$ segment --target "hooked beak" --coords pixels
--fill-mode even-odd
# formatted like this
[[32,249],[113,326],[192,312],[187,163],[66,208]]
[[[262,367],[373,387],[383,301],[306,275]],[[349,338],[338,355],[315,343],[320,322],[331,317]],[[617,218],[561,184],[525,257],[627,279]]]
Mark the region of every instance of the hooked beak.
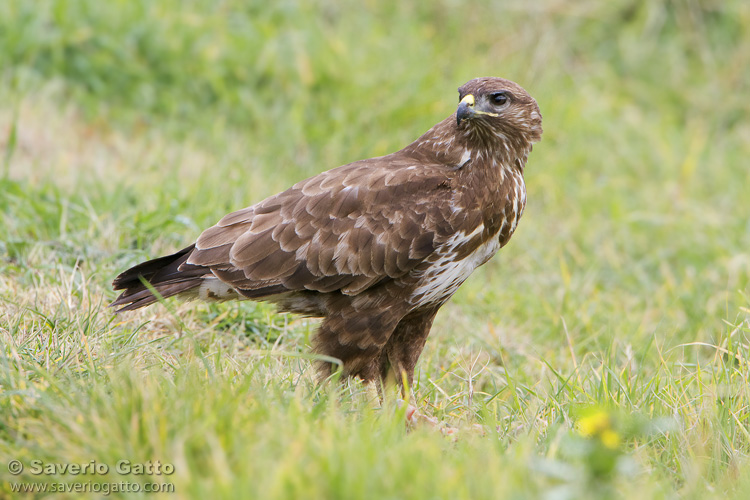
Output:
[[474,112],[475,99],[472,94],[467,94],[460,102],[456,113],[457,119],[457,125],[460,126],[462,120],[469,119],[474,115],[475,111]]

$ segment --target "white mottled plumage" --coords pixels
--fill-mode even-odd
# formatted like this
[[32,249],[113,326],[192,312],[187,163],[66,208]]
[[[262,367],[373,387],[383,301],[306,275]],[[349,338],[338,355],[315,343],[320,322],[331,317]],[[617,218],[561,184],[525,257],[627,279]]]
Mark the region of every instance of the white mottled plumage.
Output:
[[[452,249],[449,249],[435,261],[427,273],[422,277],[413,295],[415,307],[421,307],[430,304],[439,304],[448,300],[463,282],[471,275],[474,270],[489,260],[500,248],[499,238],[495,234],[473,252],[461,260],[457,260],[453,249],[457,248],[471,240],[479,233],[475,232],[469,235],[456,235],[452,245]],[[480,225],[477,229],[480,233],[484,226]]]
[[464,167],[472,158],[472,154],[470,150],[466,149],[465,149],[459,161],[458,168]]
[[198,299],[209,301],[216,300],[229,300],[238,298],[238,295],[234,288],[215,277],[213,278],[207,278],[203,280],[198,290]]

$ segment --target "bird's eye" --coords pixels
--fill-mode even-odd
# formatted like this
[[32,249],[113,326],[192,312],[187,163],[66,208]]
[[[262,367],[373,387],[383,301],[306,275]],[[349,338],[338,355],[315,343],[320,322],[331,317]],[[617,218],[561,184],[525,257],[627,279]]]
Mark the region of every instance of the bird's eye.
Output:
[[509,101],[508,95],[504,92],[497,92],[490,95],[491,100],[493,104],[500,106],[505,104]]

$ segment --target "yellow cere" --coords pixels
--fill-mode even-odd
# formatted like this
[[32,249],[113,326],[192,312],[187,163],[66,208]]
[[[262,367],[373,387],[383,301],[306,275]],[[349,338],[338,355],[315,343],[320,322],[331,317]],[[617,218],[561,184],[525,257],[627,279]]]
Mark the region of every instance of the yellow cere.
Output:
[[474,106],[475,102],[475,98],[472,94],[468,94],[461,100],[460,104],[466,104],[469,106]]

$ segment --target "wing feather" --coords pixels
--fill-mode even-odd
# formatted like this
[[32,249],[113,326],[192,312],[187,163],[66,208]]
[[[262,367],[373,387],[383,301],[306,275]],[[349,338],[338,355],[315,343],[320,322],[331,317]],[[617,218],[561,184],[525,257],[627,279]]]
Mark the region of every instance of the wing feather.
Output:
[[442,228],[434,224],[444,216],[451,194],[444,167],[437,165],[416,165],[392,155],[346,165],[300,182],[288,190],[252,206],[227,215],[201,235],[187,263],[210,267],[216,276],[239,290],[245,296],[256,296],[264,290],[275,292],[310,290],[325,292],[339,291],[353,296],[385,280],[399,277],[413,269],[435,250],[453,232],[453,225],[443,220]]

